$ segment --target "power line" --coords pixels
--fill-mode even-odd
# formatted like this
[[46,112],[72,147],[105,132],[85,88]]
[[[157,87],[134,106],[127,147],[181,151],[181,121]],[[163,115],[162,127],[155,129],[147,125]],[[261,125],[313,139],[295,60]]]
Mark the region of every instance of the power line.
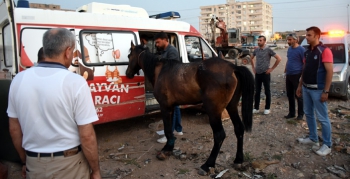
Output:
[[276,16],[275,18],[274,16],[274,19],[277,18],[292,19],[311,19],[309,18],[313,19],[318,18],[323,18],[321,19],[326,18],[331,18],[346,17],[344,16],[334,16],[320,17],[290,17],[292,16],[286,17],[280,17]]
[[322,0],[304,0],[300,1],[293,1],[285,2],[271,3],[268,4],[283,4],[296,3],[304,2],[317,1],[324,1]]
[[324,5],[320,6],[307,7],[303,7],[295,8],[297,7],[293,8],[295,7],[291,8],[286,8],[280,9],[282,8],[274,9],[273,12],[274,12],[290,10],[295,10],[306,9],[310,10],[313,9],[328,8],[326,9],[331,8],[337,8],[342,7],[346,4],[339,4],[335,5],[328,6]]

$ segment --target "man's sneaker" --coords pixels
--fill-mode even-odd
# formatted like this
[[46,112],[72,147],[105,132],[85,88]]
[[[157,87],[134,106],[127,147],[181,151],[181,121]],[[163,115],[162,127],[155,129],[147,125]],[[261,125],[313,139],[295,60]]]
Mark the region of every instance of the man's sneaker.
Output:
[[166,136],[163,137],[158,139],[157,142],[160,143],[166,143],[167,141],[167,140]]
[[253,109],[253,114],[259,113],[259,110],[257,109]]
[[270,110],[269,109],[265,109],[264,112],[265,115],[270,114]]
[[299,143],[309,145],[315,146],[319,146],[319,142],[315,142],[313,141],[309,138],[299,138],[297,139]]
[[326,145],[324,143],[318,151],[316,151],[317,154],[321,156],[325,156],[331,153],[331,148],[330,148]]
[[183,132],[180,132],[174,131],[173,134],[176,135],[180,136],[183,135]]
[[291,115],[289,114],[283,117],[286,119],[294,118],[295,116],[296,115]]

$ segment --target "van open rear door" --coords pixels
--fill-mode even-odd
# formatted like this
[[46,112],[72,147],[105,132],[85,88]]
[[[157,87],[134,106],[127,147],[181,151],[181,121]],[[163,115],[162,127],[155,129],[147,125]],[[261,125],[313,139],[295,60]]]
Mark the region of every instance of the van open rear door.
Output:
[[15,39],[13,20],[11,17],[13,17],[13,3],[9,0],[1,0],[0,3],[0,145],[3,147],[0,147],[0,160],[16,161],[20,161],[19,156],[13,145],[9,132],[9,122],[8,117],[6,112],[8,104],[8,94],[12,77],[12,73],[16,71],[15,59],[16,61]]

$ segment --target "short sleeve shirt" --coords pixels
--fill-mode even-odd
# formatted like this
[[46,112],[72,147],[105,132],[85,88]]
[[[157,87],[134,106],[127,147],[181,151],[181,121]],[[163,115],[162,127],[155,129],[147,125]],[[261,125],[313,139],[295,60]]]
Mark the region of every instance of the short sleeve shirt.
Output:
[[99,120],[93,103],[90,89],[85,79],[81,76],[73,73],[65,69],[60,68],[38,67],[33,67],[16,75],[11,84],[9,95],[9,100],[7,113],[10,118],[18,118],[23,134],[22,146],[26,150],[35,152],[48,153],[66,150],[78,146],[80,143],[78,125],[84,125]]
[[253,54],[256,58],[256,60],[255,69],[257,74],[261,74],[265,72],[269,69],[271,58],[271,57],[276,55],[276,53],[271,49],[265,45],[265,47],[263,49],[259,48],[255,49],[253,53]]

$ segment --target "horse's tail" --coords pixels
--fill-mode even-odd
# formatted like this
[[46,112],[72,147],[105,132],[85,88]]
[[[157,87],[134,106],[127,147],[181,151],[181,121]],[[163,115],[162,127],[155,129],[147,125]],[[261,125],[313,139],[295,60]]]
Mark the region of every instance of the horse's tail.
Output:
[[235,66],[235,71],[238,78],[238,83],[240,83],[240,87],[242,91],[242,114],[243,122],[245,127],[245,131],[251,131],[253,122],[252,120],[253,116],[252,114],[253,106],[254,86],[255,81],[253,76],[249,69],[243,66]]

